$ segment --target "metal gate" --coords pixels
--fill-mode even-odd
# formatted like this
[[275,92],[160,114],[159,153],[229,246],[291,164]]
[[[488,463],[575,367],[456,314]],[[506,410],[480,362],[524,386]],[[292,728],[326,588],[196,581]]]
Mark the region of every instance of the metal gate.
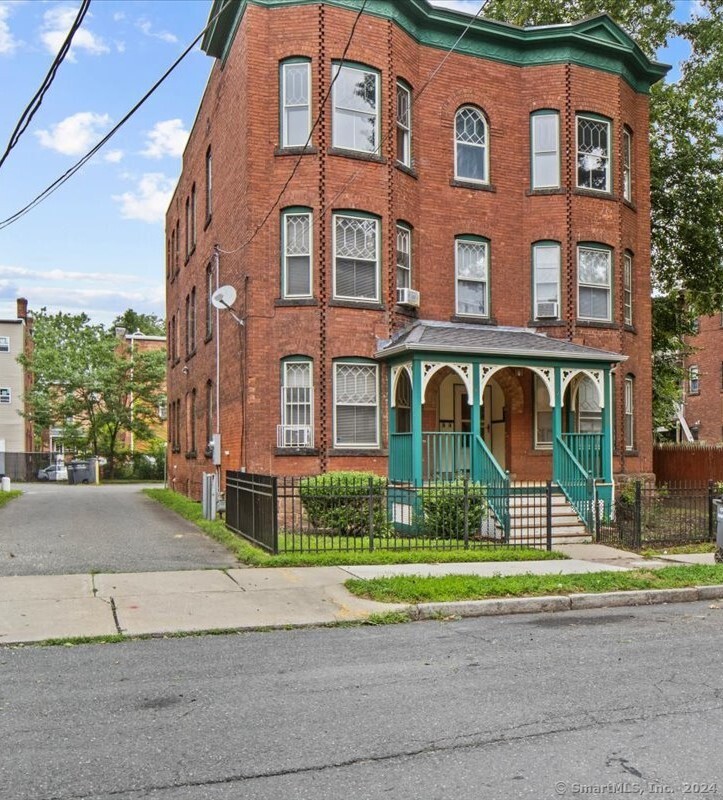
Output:
[[256,545],[271,553],[276,554],[278,550],[277,541],[277,478],[270,476],[253,474],[235,471],[226,471],[226,526],[235,533],[247,539]]

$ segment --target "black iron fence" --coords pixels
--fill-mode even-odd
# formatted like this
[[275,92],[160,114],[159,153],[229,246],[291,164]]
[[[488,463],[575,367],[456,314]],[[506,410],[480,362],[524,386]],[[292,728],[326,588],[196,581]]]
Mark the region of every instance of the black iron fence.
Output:
[[[385,478],[365,475],[348,477],[332,474],[313,477],[275,477],[229,471],[226,483],[226,524],[233,531],[273,553],[431,549],[436,550],[457,550],[495,547],[552,549],[554,529],[561,497],[549,483],[527,484],[497,497],[494,489],[466,480],[428,484],[420,487],[404,483],[391,483]],[[496,515],[503,503],[508,510],[508,520],[500,520]]]
[[37,480],[38,471],[54,463],[54,456],[49,453],[17,452],[0,452],[0,476],[7,476],[13,481],[30,481]]
[[614,515],[609,519],[598,520],[598,541],[625,549],[640,550],[716,541],[716,510],[713,501],[723,490],[723,485],[711,482],[703,483],[683,483],[655,485],[636,482],[626,485],[618,490],[614,507]]

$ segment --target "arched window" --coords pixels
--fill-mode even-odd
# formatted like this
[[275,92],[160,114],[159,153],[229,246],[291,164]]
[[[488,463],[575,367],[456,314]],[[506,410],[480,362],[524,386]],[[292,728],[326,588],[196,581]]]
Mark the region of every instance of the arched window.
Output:
[[395,393],[396,423],[396,433],[406,433],[411,432],[411,401],[412,389],[410,379],[406,370],[402,370],[397,381]]
[[457,111],[455,118],[455,178],[462,180],[484,183],[488,183],[488,128],[486,119],[480,110],[471,106],[464,106]]
[[281,448],[292,447],[296,448],[301,447],[309,448],[314,446],[313,361],[305,356],[291,356],[281,360],[281,423],[277,427],[277,446]]

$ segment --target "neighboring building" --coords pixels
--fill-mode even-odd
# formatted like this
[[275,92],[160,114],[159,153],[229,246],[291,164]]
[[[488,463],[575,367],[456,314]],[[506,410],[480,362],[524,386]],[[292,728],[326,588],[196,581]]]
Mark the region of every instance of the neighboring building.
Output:
[[[199,497],[202,472],[214,470],[208,441],[217,429],[221,434],[221,468],[290,476],[342,469],[370,469],[399,481],[422,482],[466,473],[476,480],[543,480],[570,481],[578,460],[584,476],[598,478],[600,496],[610,499],[614,474],[652,473],[649,147],[648,91],[668,69],[654,62],[605,14],[573,24],[525,29],[477,19],[438,73],[434,73],[471,18],[415,0],[368,3],[341,64],[361,0],[330,0],[313,4],[297,0],[231,0],[206,33],[202,49],[216,59],[183,159],[182,173],[167,213],[167,285],[170,476],[176,489]],[[245,324],[211,307],[212,290],[227,283],[238,291],[234,312]],[[211,16],[224,7],[215,0]]]
[[687,376],[684,387],[683,416],[693,439],[710,444],[723,442],[723,311],[720,314],[700,317],[697,321],[697,333],[686,340],[693,351],[684,359]]
[[[32,426],[22,415],[25,409],[24,398],[27,387],[25,370],[17,361],[18,357],[27,352],[30,345],[30,334],[32,327],[32,318],[28,316],[27,300],[20,297],[17,301],[17,315],[15,319],[0,319],[0,460],[4,453],[30,453],[34,451]],[[5,472],[0,464],[0,474]]]

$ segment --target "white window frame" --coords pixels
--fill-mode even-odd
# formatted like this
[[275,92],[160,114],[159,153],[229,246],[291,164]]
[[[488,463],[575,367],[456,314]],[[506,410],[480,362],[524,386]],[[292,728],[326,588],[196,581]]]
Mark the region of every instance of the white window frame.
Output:
[[[560,188],[560,116],[558,111],[548,110],[533,112],[531,116],[531,173],[532,189]],[[548,150],[543,151],[538,149],[536,141],[536,128],[535,124],[537,120],[546,117],[552,117],[555,119],[556,137],[555,147],[554,151]],[[555,182],[551,183],[540,183],[537,178],[536,161],[537,155],[548,155],[553,152],[556,156],[557,172],[557,178]]]
[[[380,374],[379,365],[360,360],[350,359],[334,361],[333,373],[334,425],[334,447],[341,449],[375,449],[380,447]],[[376,439],[372,442],[339,443],[337,430],[338,416],[337,388],[338,384],[337,377],[338,367],[351,365],[367,367],[375,371],[375,384],[376,400],[374,404],[375,412],[375,421]],[[369,407],[369,404],[355,404],[345,403],[344,406],[360,406]]]
[[[476,183],[482,185],[489,185],[489,127],[487,119],[484,113],[478,107],[471,105],[464,105],[457,110],[454,117],[453,129],[454,145],[454,170],[455,180],[466,182]],[[458,168],[458,146],[460,143],[457,136],[457,118],[465,110],[470,110],[478,114],[482,121],[484,129],[484,144],[480,144],[471,142],[460,142],[462,144],[483,149],[484,155],[484,179],[479,179],[460,175]]]
[[[282,214],[282,297],[285,299],[308,298],[313,297],[313,212],[301,210],[297,211],[289,210],[285,210]],[[309,260],[308,275],[309,291],[306,293],[292,293],[288,291],[287,280],[288,272],[287,263],[289,256],[287,250],[288,237],[287,226],[288,217],[299,217],[305,216],[308,220],[309,232],[309,251],[308,256]]]
[[632,278],[633,272],[633,258],[631,253],[625,251],[623,261],[623,297],[624,305],[623,314],[624,324],[632,326],[633,322],[633,282]]
[[545,302],[556,302],[558,306],[557,320],[560,318],[560,312],[561,304],[560,293],[561,249],[561,244],[553,242],[541,242],[533,244],[533,254],[533,300],[534,304],[533,309],[533,318],[537,320],[538,298],[538,282],[537,271],[538,267],[537,256],[538,249],[551,249],[557,251],[557,264],[556,297],[555,301],[542,301]]
[[[553,409],[550,403],[549,392],[548,388],[539,376],[535,374],[534,377],[534,449],[539,450],[552,450],[553,446],[553,439],[552,435],[549,442],[540,440],[539,435],[539,414],[544,412],[551,414],[551,430],[552,428],[552,419]],[[538,391],[541,387],[544,388],[547,399],[547,406],[541,409],[538,404]]]
[[[281,108],[281,144],[282,148],[294,147],[305,147],[308,141],[312,123],[311,114],[311,95],[312,91],[311,80],[311,62],[304,60],[291,60],[282,62],[281,68],[280,104]],[[291,67],[298,68],[303,65],[306,69],[308,93],[306,135],[303,143],[299,144],[290,144],[288,140],[289,129],[287,117],[287,108],[302,108],[303,104],[297,104],[289,106],[286,102],[286,70]]]
[[625,127],[623,129],[622,158],[623,172],[623,196],[626,201],[632,202],[632,133],[629,128]]
[[0,336],[0,353],[10,353],[10,336]]
[[[611,193],[612,151],[612,126],[610,120],[583,113],[576,115],[575,125],[576,137],[575,164],[574,166],[576,187],[588,191],[602,193]],[[579,176],[578,161],[581,154],[580,149],[580,124],[581,119],[598,124],[607,126],[607,150],[604,156],[606,163],[605,175],[606,179],[604,190],[589,186],[579,184]]]
[[631,376],[626,376],[624,382],[624,436],[625,450],[630,451],[635,449],[634,402],[634,378]]
[[[334,299],[347,300],[355,302],[380,303],[380,227],[378,218],[370,216],[340,213],[334,213],[332,217],[333,243],[333,293]],[[337,235],[336,228],[338,219],[349,219],[371,221],[375,224],[375,280],[376,292],[374,297],[364,297],[340,295],[337,291]]]
[[700,395],[700,373],[698,365],[690,365],[688,372],[689,391],[689,395]]
[[[380,94],[380,79],[379,72],[373,69],[353,66],[347,64],[333,63],[332,68],[332,147],[340,149],[371,154],[378,154],[380,149],[380,117],[381,113]],[[375,109],[373,115],[375,119],[374,130],[374,148],[355,147],[339,144],[337,140],[337,82],[336,75],[347,71],[352,71],[367,75],[373,75],[375,80]],[[342,108],[342,110],[355,114],[360,114],[359,110]]]
[[[283,448],[314,447],[314,372],[312,359],[299,357],[282,360],[281,408],[280,413],[281,422],[277,431],[277,447]],[[295,405],[289,401],[287,392],[289,388],[308,388],[308,400],[303,403],[295,403],[297,407],[308,407],[308,418],[309,422],[305,424],[290,421],[290,406]],[[309,382],[307,387],[290,387],[288,380],[289,367],[302,365],[307,366]],[[299,430],[303,428],[309,428],[309,441],[304,445],[292,442],[288,436],[295,428]]]
[[[489,283],[490,271],[490,246],[488,241],[462,237],[455,238],[455,313],[459,316],[483,318],[486,319],[490,317],[490,287]],[[459,260],[458,256],[460,244],[471,244],[485,247],[485,279],[471,278],[466,277],[460,278],[458,270],[459,264]],[[483,314],[466,311],[461,311],[459,304],[459,285],[460,281],[485,283],[485,310]]]
[[[597,247],[594,245],[578,245],[577,250],[577,318],[581,320],[600,322],[610,322],[612,319],[612,275],[613,265],[612,250],[606,247]],[[580,255],[583,250],[601,252],[606,254],[608,259],[608,280],[606,285],[600,284],[584,283],[580,281]],[[580,301],[580,288],[587,287],[595,289],[605,289],[607,292],[607,317],[600,317],[584,316],[581,314]]]
[[[397,80],[396,89],[396,111],[395,115],[396,121],[397,146],[395,154],[398,155],[398,145],[400,138],[402,142],[402,159],[397,158],[397,161],[407,167],[411,168],[411,146],[412,124],[412,100],[411,91],[408,86]],[[406,101],[407,119],[405,123],[401,118],[399,111],[400,94],[406,95]]]
[[12,391],[10,387],[0,387],[0,405],[10,405],[12,401]]
[[[396,247],[395,251],[396,255],[396,268],[395,277],[397,289],[402,288],[412,288],[412,234],[411,229],[407,224],[397,222],[396,227]],[[400,248],[400,235],[406,238],[406,255],[408,256],[408,266],[401,264],[398,256],[400,251],[405,253]],[[402,286],[399,279],[399,271],[406,272],[406,285]]]

